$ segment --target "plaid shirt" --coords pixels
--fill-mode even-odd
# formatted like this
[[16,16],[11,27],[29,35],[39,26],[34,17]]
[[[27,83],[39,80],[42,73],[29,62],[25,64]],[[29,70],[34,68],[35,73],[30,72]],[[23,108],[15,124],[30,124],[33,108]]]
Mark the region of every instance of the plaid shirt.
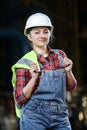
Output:
[[[15,97],[16,101],[19,106],[21,106],[29,100],[29,99],[26,98],[23,92],[23,88],[24,88],[31,78],[32,76],[28,69],[27,69],[20,68],[16,69],[16,82]],[[50,49],[49,48],[49,53],[48,57],[44,58],[44,57],[40,55],[38,56],[38,60],[43,66],[45,70],[55,70],[60,68],[60,63],[58,57],[58,56],[55,52]],[[67,90],[71,91],[75,89],[76,87],[76,80],[73,80],[73,82],[70,87],[67,83]],[[62,56],[63,58],[67,56],[66,55],[62,50],[59,50],[59,52]],[[37,84],[36,85],[37,87]]]

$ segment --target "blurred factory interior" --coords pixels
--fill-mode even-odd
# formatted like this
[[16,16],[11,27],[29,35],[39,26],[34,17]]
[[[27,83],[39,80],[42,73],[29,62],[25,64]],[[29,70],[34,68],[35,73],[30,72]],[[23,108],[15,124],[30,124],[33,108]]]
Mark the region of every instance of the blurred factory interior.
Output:
[[12,0],[14,1],[10,0],[4,1],[6,0],[0,0],[0,74],[1,72],[0,79],[0,130],[19,130],[17,117],[15,115],[14,105],[13,94],[12,92],[13,90],[11,82],[12,73],[11,71],[11,67],[17,60],[31,49],[27,40],[23,33],[25,25],[25,22],[28,16],[36,12],[42,12],[48,14],[52,21],[54,28],[54,38],[55,36],[54,43],[50,45],[54,48],[59,48],[65,51],[68,57],[72,59],[73,63],[73,72],[77,80],[78,84],[77,90],[76,91],[71,93],[67,92],[67,100],[69,107],[69,111],[70,121],[72,126],[72,130],[86,130],[87,128],[87,57],[86,59],[87,53],[87,1],[85,0]]

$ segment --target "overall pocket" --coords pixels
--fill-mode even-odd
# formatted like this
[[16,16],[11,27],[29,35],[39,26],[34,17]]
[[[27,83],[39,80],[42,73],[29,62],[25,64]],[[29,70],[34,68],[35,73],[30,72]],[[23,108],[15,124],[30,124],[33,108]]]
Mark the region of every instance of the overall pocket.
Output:
[[29,101],[23,108],[23,111],[22,112],[27,115],[28,114],[32,113],[36,113],[38,106],[38,104],[33,101]]

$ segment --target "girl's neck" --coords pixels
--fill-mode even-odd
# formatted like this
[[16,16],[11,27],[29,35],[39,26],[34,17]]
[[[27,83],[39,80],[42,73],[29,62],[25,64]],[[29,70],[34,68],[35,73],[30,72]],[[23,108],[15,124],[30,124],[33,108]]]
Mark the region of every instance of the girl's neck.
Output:
[[42,47],[44,48],[40,47],[42,48],[39,47],[35,48],[37,47],[34,48],[35,52],[39,55],[43,55],[41,56],[47,57],[48,55],[48,51],[47,47]]

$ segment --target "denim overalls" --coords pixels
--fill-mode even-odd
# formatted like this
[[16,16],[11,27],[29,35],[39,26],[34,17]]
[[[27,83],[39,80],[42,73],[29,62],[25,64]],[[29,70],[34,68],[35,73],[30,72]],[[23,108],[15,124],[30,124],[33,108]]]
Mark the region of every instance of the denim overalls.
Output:
[[[20,121],[20,130],[55,130],[71,130],[71,128],[68,117],[68,111],[66,103],[66,74],[64,70],[63,69],[59,69],[57,70],[42,70],[41,74],[40,81],[39,85],[37,89],[32,95],[30,100],[22,107],[22,111]],[[63,60],[61,56],[60,60],[60,61],[62,64],[61,65],[63,68],[63,62],[61,62]]]

